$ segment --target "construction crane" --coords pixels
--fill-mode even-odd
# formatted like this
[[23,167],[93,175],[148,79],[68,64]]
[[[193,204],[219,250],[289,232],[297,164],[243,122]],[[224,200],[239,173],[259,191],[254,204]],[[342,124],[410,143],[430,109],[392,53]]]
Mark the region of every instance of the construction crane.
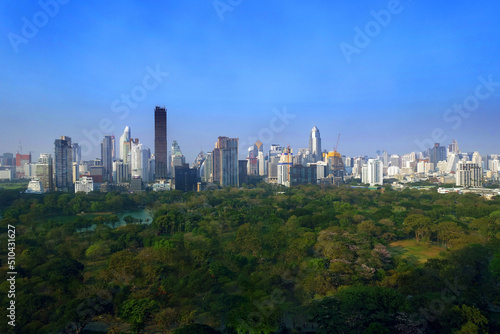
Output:
[[340,137],[340,133],[339,133],[336,145],[334,149],[334,152],[337,152],[337,150],[339,142]]

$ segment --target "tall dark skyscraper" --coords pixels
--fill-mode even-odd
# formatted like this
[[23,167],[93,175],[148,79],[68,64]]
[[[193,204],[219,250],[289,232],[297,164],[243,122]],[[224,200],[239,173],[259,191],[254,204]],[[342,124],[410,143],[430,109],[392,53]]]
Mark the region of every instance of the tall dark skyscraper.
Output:
[[55,186],[57,191],[63,191],[67,192],[73,190],[72,165],[72,149],[71,138],[66,136],[61,136],[60,139],[55,139]]
[[167,151],[167,116],[166,109],[163,107],[156,106],[155,111],[155,179],[166,179],[167,177],[168,156]]
[[112,152],[114,148],[113,143],[114,142],[112,136],[106,135],[101,143],[101,158],[104,169],[103,182],[112,182],[112,172],[113,154]]

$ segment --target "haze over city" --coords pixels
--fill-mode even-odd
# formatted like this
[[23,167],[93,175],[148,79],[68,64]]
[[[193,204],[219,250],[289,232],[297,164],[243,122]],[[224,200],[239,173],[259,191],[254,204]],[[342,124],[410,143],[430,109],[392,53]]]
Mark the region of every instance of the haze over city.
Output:
[[[440,3],[424,1],[360,1],[342,6],[326,1],[306,3],[234,1],[232,6],[223,1],[117,2],[59,2],[57,8],[30,1],[4,1],[0,5],[3,16],[0,27],[3,37],[0,47],[0,113],[2,117],[0,152],[17,152],[21,141],[23,153],[53,153],[54,140],[62,135],[70,136],[74,142],[90,142],[94,131],[120,136],[126,126],[147,146],[153,149],[153,109],[158,104],[168,109],[168,146],[177,139],[188,162],[192,162],[200,150],[210,151],[219,135],[240,138],[240,158],[245,155],[243,143],[250,144],[260,138],[267,150],[272,143],[298,148],[307,147],[310,129],[315,125],[321,130],[324,149],[332,149],[341,132],[339,151],[346,155],[374,155],[378,149],[400,154],[422,150],[418,143],[444,137],[443,146],[457,138],[463,151],[479,151],[483,154],[499,153],[498,108],[500,101],[500,74],[494,61],[499,51],[500,24],[496,17],[497,1]],[[285,126],[259,137],[279,112],[294,115]],[[90,159],[100,156],[99,144],[95,144],[82,158]],[[454,112],[453,105],[468,103],[470,111]],[[102,131],[102,120],[113,131]],[[469,99],[478,93],[478,85],[481,99]]]

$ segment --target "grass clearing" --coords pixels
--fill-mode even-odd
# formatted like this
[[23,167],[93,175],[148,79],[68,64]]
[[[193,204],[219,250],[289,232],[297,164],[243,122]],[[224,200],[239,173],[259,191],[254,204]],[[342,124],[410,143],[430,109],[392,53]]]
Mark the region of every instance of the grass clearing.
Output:
[[427,260],[438,256],[441,251],[445,251],[446,249],[432,244],[428,245],[423,243],[419,243],[414,239],[409,239],[407,240],[401,240],[391,243],[388,248],[392,255],[396,257],[400,257],[408,259],[412,259],[421,264],[426,262]]

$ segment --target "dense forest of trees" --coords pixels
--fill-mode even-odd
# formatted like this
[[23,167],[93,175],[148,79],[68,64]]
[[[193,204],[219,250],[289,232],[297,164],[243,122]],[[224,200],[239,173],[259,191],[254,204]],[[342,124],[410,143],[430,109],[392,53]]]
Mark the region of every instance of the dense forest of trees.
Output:
[[[500,198],[489,201],[474,195],[438,194],[434,191],[405,190],[401,191],[305,186],[286,189],[279,193],[271,186],[262,184],[252,189],[226,189],[196,193],[169,192],[128,194],[112,193],[29,195],[7,190],[0,191],[0,229],[2,245],[7,245],[7,225],[16,226],[16,326],[13,330],[3,316],[0,326],[0,333],[80,333],[90,321],[110,323],[109,333],[129,332],[186,333],[289,333],[304,331],[324,333],[500,333]],[[391,253],[390,242],[414,238],[421,245],[438,245],[445,250],[437,257],[422,263],[411,257],[403,258]],[[128,216],[125,225],[116,227],[119,212],[144,207],[152,213],[152,222],[147,223]],[[4,314],[8,303],[9,282],[3,280],[0,284]],[[7,276],[7,249],[3,246],[0,252],[2,278]]]

